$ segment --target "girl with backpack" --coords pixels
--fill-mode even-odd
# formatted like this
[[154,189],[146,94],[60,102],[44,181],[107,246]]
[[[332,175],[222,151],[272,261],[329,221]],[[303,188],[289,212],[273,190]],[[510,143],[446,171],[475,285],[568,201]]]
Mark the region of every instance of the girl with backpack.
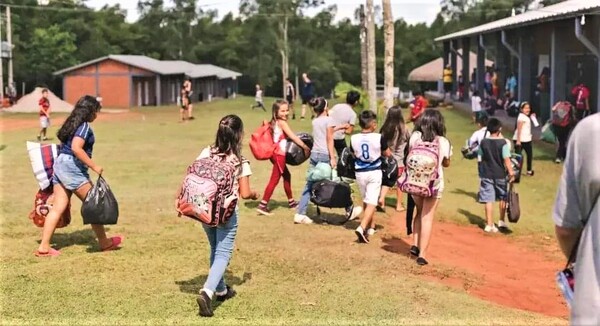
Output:
[[[408,141],[410,137],[410,132],[408,131],[404,121],[402,110],[399,106],[394,106],[389,109],[384,123],[380,131],[381,134],[384,139],[388,140],[388,146],[392,152],[393,158],[397,161],[399,169],[398,175],[402,175],[404,168],[405,149],[408,144]],[[379,206],[383,208],[385,205],[385,199],[390,187],[383,185],[382,186],[379,202]],[[396,211],[400,212],[404,209],[402,205],[402,192],[398,186],[396,193],[397,195]]]
[[297,208],[298,202],[294,200],[291,187],[291,175],[287,167],[285,154],[288,139],[294,142],[306,152],[308,157],[311,149],[295,134],[287,123],[289,112],[288,103],[284,100],[276,100],[272,107],[272,113],[271,126],[273,137],[273,142],[277,145],[274,154],[270,160],[273,165],[271,177],[266,187],[263,197],[257,209],[258,214],[269,216],[273,214],[269,211],[268,204],[276,186],[282,177],[285,192],[288,199],[289,208]]
[[[78,100],[73,109],[56,135],[62,144],[53,166],[53,176],[52,180],[53,186],[54,204],[46,217],[39,247],[34,254],[39,257],[48,257],[61,255],[59,251],[50,247],[50,242],[60,217],[70,206],[71,195],[75,194],[80,200],[84,201],[88,192],[92,187],[88,171],[90,168],[100,176],[104,169],[92,160],[92,155],[95,137],[90,125],[96,118],[101,108],[100,104],[95,97],[86,95]],[[90,225],[97,237],[101,251],[105,251],[117,249],[123,240],[122,236],[107,238],[104,225]]]
[[[238,224],[239,206],[237,206],[234,213],[226,223],[215,227],[211,227],[203,224],[203,228],[207,236],[210,247],[210,268],[207,279],[196,300],[199,307],[199,314],[204,317],[213,317],[212,302],[213,298],[221,302],[232,298],[237,294],[230,286],[226,285],[223,277],[232,255]],[[251,190],[249,177],[252,174],[249,163],[241,154],[242,142],[244,133],[242,119],[236,115],[227,115],[220,120],[214,144],[204,149],[196,160],[220,156],[225,162],[232,163],[236,168],[235,179],[233,185],[233,191],[238,193],[241,198],[255,200],[260,197],[256,191]]]
[[558,164],[562,162],[566,157],[568,138],[575,121],[574,110],[570,102],[566,101],[558,101],[552,108],[552,128],[555,134],[558,143],[555,161]]
[[[335,121],[328,114],[328,102],[322,97],[310,99],[309,103],[312,107],[316,118],[312,120],[313,134],[313,146],[310,157],[310,164],[311,168],[321,162],[330,164],[332,169],[336,169],[337,163],[336,156],[336,151],[334,145],[334,132],[340,130],[344,130],[351,127],[350,124],[335,126]],[[294,223],[299,224],[312,224],[313,220],[306,215],[310,199],[313,182],[307,180],[294,218]],[[348,220],[356,218],[363,210],[359,207],[350,206],[346,208],[346,217]]]
[[417,215],[414,221],[414,228],[413,245],[410,249],[410,254],[417,257],[416,264],[427,265],[426,256],[430,240],[435,212],[444,190],[444,179],[443,168],[449,167],[452,154],[452,148],[449,140],[445,137],[446,133],[444,118],[440,112],[429,108],[423,114],[409,140],[409,149],[407,159],[410,164],[406,166],[403,178],[399,183],[403,190],[412,194],[417,208]]
[[520,106],[520,112],[517,118],[517,123],[513,139],[515,146],[515,152],[521,156],[523,149],[527,155],[527,175],[533,176],[534,172],[532,168],[533,150],[532,143],[532,119],[535,118],[535,113],[531,113],[531,108],[529,102],[523,102]]

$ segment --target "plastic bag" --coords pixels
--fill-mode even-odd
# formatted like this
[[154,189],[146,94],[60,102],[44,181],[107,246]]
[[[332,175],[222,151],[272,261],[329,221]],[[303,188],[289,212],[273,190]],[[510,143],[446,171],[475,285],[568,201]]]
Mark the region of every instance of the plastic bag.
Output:
[[81,214],[83,218],[84,224],[111,225],[117,223],[119,212],[117,201],[109,186],[102,176],[99,177],[96,183],[88,192],[81,208]]

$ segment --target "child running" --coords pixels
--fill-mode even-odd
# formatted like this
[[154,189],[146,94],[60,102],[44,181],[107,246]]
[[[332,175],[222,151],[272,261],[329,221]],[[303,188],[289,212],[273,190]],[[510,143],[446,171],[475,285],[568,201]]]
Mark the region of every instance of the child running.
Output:
[[[480,177],[479,202],[485,204],[485,213],[487,222],[484,231],[490,233],[494,233],[498,232],[498,228],[503,229],[508,229],[507,225],[505,221],[506,203],[509,182],[513,182],[515,177],[511,162],[511,150],[510,141],[501,136],[502,124],[497,118],[493,118],[488,121],[487,130],[491,136],[482,140],[479,146],[478,157]],[[493,221],[493,203],[499,200],[500,218],[497,228]]]
[[[317,117],[312,121],[313,131],[313,140],[314,144],[311,152],[310,161],[311,168],[315,166],[320,162],[329,163],[334,170],[338,162],[336,160],[333,137],[335,131],[347,129],[351,125],[345,124],[335,127],[335,122],[332,118],[328,116],[327,107],[327,102],[323,97],[318,97],[310,100],[309,104],[312,106],[314,113]],[[310,224],[314,221],[307,216],[307,211],[311,193],[313,182],[307,180],[306,186],[304,188],[301,199],[294,217],[295,224]],[[346,208],[346,218],[349,220],[354,219],[363,211],[358,207],[350,206]]]
[[[380,131],[382,137],[388,141],[388,147],[391,151],[394,158],[398,162],[399,171],[398,175],[402,175],[404,168],[404,164],[405,150],[407,146],[410,134],[406,127],[401,108],[398,106],[394,106],[389,109],[384,123]],[[385,198],[390,187],[383,185],[378,203],[378,205],[383,208],[385,205]],[[402,203],[402,192],[398,186],[397,191],[397,196],[396,211],[400,211],[404,210]]]
[[264,105],[263,98],[263,92],[260,86],[260,85],[257,84],[256,86],[255,101],[257,103],[251,106],[252,110],[253,110],[258,107],[258,108],[262,108],[266,113],[266,109]]
[[355,157],[355,167],[356,181],[363,200],[364,215],[362,220],[355,232],[360,243],[369,243],[369,236],[375,234],[375,222],[373,218],[380,196],[382,182],[381,157],[393,155],[388,147],[388,141],[381,134],[374,132],[377,128],[377,119],[376,114],[369,110],[364,110],[359,116],[359,124],[361,128],[361,133],[351,136],[351,149]]
[[277,100],[272,107],[272,115],[271,126],[273,133],[273,141],[277,146],[274,154],[270,160],[273,165],[272,172],[269,182],[266,187],[263,197],[257,209],[258,214],[269,216],[273,214],[269,211],[268,204],[276,186],[281,178],[283,177],[284,190],[288,199],[288,204],[290,208],[295,208],[299,205],[293,198],[291,186],[291,175],[286,165],[285,153],[288,139],[294,142],[306,152],[307,156],[310,152],[310,148],[293,132],[287,122],[289,113],[288,104],[285,100]]
[[38,141],[43,140],[47,140],[46,133],[47,135],[47,129],[50,125],[50,102],[48,98],[48,89],[43,88],[42,93],[42,97],[39,101],[39,118],[41,130],[37,138]]
[[[213,298],[221,302],[232,298],[237,294],[224,280],[224,275],[231,258],[238,227],[239,207],[236,207],[235,212],[226,224],[215,227],[203,225],[210,247],[210,267],[206,281],[197,298],[197,303],[199,307],[199,314],[204,317],[213,317],[212,302]],[[251,190],[249,177],[252,174],[249,163],[241,154],[242,142],[244,130],[241,118],[236,115],[227,115],[220,120],[214,145],[204,149],[197,159],[208,158],[215,155],[223,157],[225,161],[233,163],[237,168],[236,182],[234,184],[234,191],[238,191],[241,198],[255,200],[259,198],[258,192]]]
[[[417,209],[417,215],[414,221],[414,235],[413,239],[414,243],[410,250],[410,254],[418,257],[416,261],[418,265],[427,265],[426,255],[431,236],[433,220],[439,201],[442,197],[444,189],[444,180],[443,167],[449,167],[452,154],[452,148],[449,141],[446,137],[446,129],[444,119],[440,112],[432,109],[428,109],[423,114],[416,126],[414,131],[409,141],[409,157],[414,148],[425,148],[427,143],[432,144],[437,142],[438,152],[438,166],[435,180],[433,180],[433,197],[413,196]],[[410,162],[414,166],[406,169],[419,169],[418,162]]]
[[[99,175],[103,174],[103,168],[95,163],[92,159],[92,154],[95,141],[94,133],[89,124],[97,118],[97,113],[100,109],[100,104],[93,96],[84,96],[78,100],[73,110],[57,133],[58,138],[61,142],[61,146],[53,166],[54,173],[52,181],[53,185],[54,203],[46,218],[39,247],[35,252],[35,256],[42,257],[59,256],[60,252],[50,247],[50,242],[60,217],[69,206],[72,194],[76,195],[83,202],[92,186],[87,169],[91,169]],[[101,251],[105,251],[117,249],[123,240],[122,236],[107,238],[104,225],[91,225],[99,243]]]

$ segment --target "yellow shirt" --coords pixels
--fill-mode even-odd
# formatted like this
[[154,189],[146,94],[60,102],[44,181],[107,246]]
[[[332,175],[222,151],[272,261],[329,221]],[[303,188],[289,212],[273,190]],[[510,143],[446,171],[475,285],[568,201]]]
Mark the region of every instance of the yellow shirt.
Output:
[[448,68],[445,68],[443,71],[443,82],[446,83],[451,83],[452,81],[452,76],[453,72],[452,69]]

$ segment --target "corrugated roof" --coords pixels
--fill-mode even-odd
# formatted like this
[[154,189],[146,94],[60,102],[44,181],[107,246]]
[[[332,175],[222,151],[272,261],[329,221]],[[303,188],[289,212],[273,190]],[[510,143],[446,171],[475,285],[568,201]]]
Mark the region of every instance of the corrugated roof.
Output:
[[[442,73],[444,66],[444,58],[438,58],[434,60],[414,69],[409,73],[408,78],[409,81],[418,82],[436,82],[442,78]],[[477,65],[477,54],[473,52],[469,52],[470,56],[469,59],[470,72],[471,74]],[[457,71],[460,76],[462,73],[462,58],[458,58],[457,63]],[[491,66],[495,62],[485,59],[485,66]],[[456,51],[462,56],[462,48]]]
[[215,76],[219,79],[224,79],[242,76],[242,74],[237,72],[209,64],[195,64],[185,61],[180,60],[164,61],[151,58],[146,56],[138,55],[109,55],[55,72],[54,75],[61,75],[84,67],[93,64],[109,59],[114,60],[132,66],[153,72],[162,75],[184,74],[192,78],[198,78]]
[[540,21],[548,21],[562,19],[576,16],[583,13],[594,12],[600,11],[600,0],[569,0],[557,4],[533,10],[517,15],[495,21],[471,28],[461,31],[436,38],[435,41],[442,41],[486,33],[492,32],[500,30],[533,24]]

